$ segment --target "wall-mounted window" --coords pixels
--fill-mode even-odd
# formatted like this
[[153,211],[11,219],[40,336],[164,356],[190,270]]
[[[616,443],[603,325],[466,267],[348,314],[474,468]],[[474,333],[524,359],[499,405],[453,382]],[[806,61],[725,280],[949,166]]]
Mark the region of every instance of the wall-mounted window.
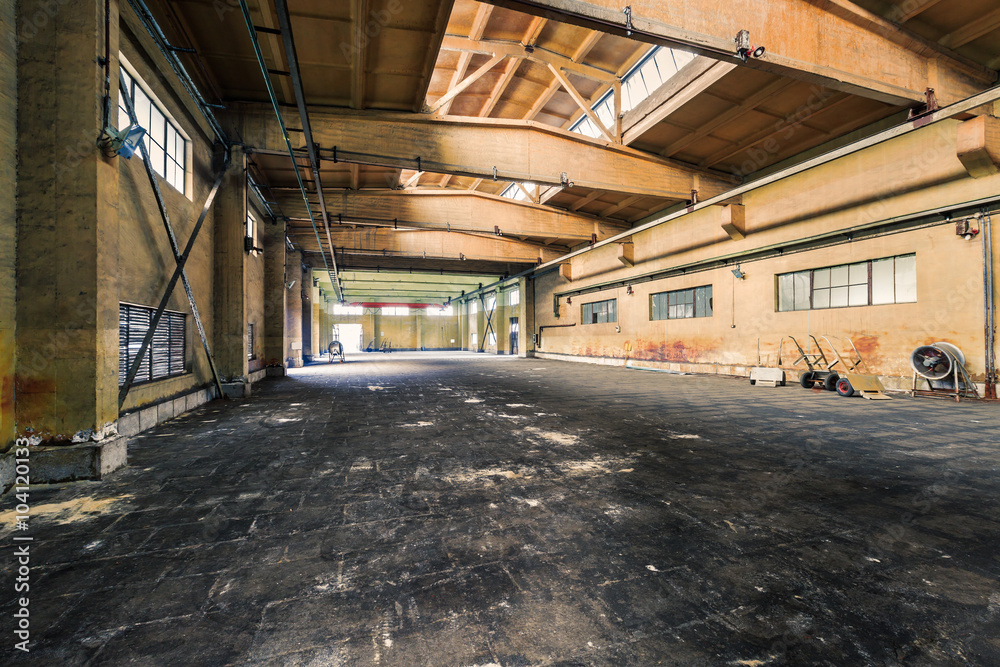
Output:
[[477,302],[475,301],[470,301],[469,304],[469,314],[474,316],[477,312]]
[[[150,345],[147,349],[134,380],[136,384],[184,374],[186,370],[185,366],[186,348],[186,316],[182,313],[164,310]],[[119,387],[124,384],[129,368],[137,356],[143,340],[148,331],[156,308],[120,303],[119,312]]]
[[497,295],[493,294],[486,298],[485,304],[485,308],[486,312],[491,312],[495,310],[496,306],[496,296]]
[[254,341],[255,329],[253,323],[248,323],[247,328],[247,356],[248,360],[252,360],[256,358],[254,350]]
[[617,317],[616,298],[602,301],[582,304],[582,311],[581,324],[608,323],[617,322]]
[[777,275],[777,299],[779,312],[916,302],[916,254],[905,255]]
[[514,306],[519,305],[520,301],[520,294],[519,289],[510,290],[506,293],[507,305],[510,306]]
[[490,331],[488,335],[488,345],[495,346],[497,343],[497,336],[495,332],[491,331]]
[[409,316],[409,308],[404,306],[401,307],[385,307],[381,308],[381,315],[386,316]]
[[352,306],[341,304],[335,304],[333,307],[333,315],[359,316],[364,314],[364,306]]
[[453,306],[449,305],[440,308],[433,306],[429,307],[425,309],[425,313],[429,316],[452,316],[454,312]]
[[[138,124],[146,130],[145,141],[153,170],[181,193],[185,193],[186,171],[187,141],[178,128],[167,116],[164,110],[152,97],[146,85],[135,75],[122,67],[119,72],[124,85],[131,97]],[[130,121],[124,102],[119,99],[119,128],[127,127]],[[141,152],[137,151],[136,155],[141,157]]]
[[688,289],[658,293],[651,295],[651,320],[660,320],[711,317],[713,313],[713,287],[709,285]]

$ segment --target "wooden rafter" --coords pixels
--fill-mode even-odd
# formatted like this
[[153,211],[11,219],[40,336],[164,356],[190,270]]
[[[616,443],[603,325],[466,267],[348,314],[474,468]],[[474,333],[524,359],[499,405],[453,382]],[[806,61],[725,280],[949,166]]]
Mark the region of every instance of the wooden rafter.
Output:
[[569,94],[574,101],[589,119],[605,137],[609,141],[615,142],[615,139],[611,133],[604,125],[590,106],[589,102],[585,100],[568,79],[562,72],[550,63],[548,67],[558,82]]
[[693,132],[674,142],[661,152],[661,156],[668,157],[673,156],[688,146],[707,136],[717,129],[738,118],[750,110],[754,109],[764,101],[795,83],[793,80],[779,79],[762,88],[739,104],[719,115]]
[[351,107],[355,109],[364,109],[365,103],[368,59],[367,54],[368,38],[365,27],[369,10],[369,0],[354,0],[354,25],[353,29],[354,39],[351,86]]
[[465,78],[463,81],[443,95],[430,109],[430,113],[436,113],[442,108],[488,72],[498,63],[506,57],[505,55],[496,55],[491,58],[474,72]]
[[1000,9],[997,9],[957,29],[939,40],[940,45],[953,49],[957,49],[995,30],[1000,28]]

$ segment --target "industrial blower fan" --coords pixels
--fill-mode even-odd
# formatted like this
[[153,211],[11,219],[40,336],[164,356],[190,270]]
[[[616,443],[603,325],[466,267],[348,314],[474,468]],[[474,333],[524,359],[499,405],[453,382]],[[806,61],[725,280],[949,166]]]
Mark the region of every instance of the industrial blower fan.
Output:
[[920,346],[914,350],[911,356],[911,366],[918,375],[932,381],[942,381],[956,376],[956,363],[959,368],[963,368],[966,360],[960,349],[949,343],[937,342],[930,345]]

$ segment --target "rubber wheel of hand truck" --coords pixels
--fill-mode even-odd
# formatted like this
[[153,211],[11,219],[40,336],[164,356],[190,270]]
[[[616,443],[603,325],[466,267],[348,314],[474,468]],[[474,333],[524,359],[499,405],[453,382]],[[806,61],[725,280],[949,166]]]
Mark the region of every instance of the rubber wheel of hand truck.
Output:
[[850,397],[854,395],[855,391],[847,378],[840,378],[836,385],[836,390],[839,395],[845,397]]
[[812,388],[814,384],[813,372],[806,372],[801,375],[799,380],[800,384],[803,388]]
[[836,391],[837,384],[839,380],[839,375],[832,373],[826,377],[824,381],[824,386],[826,390],[831,391]]

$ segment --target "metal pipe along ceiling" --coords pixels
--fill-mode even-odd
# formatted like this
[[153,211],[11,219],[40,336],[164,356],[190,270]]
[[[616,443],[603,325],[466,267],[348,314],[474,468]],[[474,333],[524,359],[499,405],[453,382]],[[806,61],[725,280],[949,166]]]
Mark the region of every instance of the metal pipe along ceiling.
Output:
[[[330,278],[338,301],[342,298],[338,279],[336,273],[336,265],[332,243],[330,245],[330,262],[328,262],[310,204],[308,196],[281,113],[279,103],[272,85],[266,64],[257,39],[255,27],[245,0],[240,0],[240,5],[257,60],[262,73],[267,91],[281,131],[306,208],[326,270]],[[296,85],[296,97],[300,96],[300,87]],[[283,32],[283,37],[291,38],[290,32]],[[287,55],[291,66],[291,56]],[[324,226],[328,222],[324,218]],[[313,165],[319,165],[317,160]],[[304,105],[299,107],[304,110]]]

